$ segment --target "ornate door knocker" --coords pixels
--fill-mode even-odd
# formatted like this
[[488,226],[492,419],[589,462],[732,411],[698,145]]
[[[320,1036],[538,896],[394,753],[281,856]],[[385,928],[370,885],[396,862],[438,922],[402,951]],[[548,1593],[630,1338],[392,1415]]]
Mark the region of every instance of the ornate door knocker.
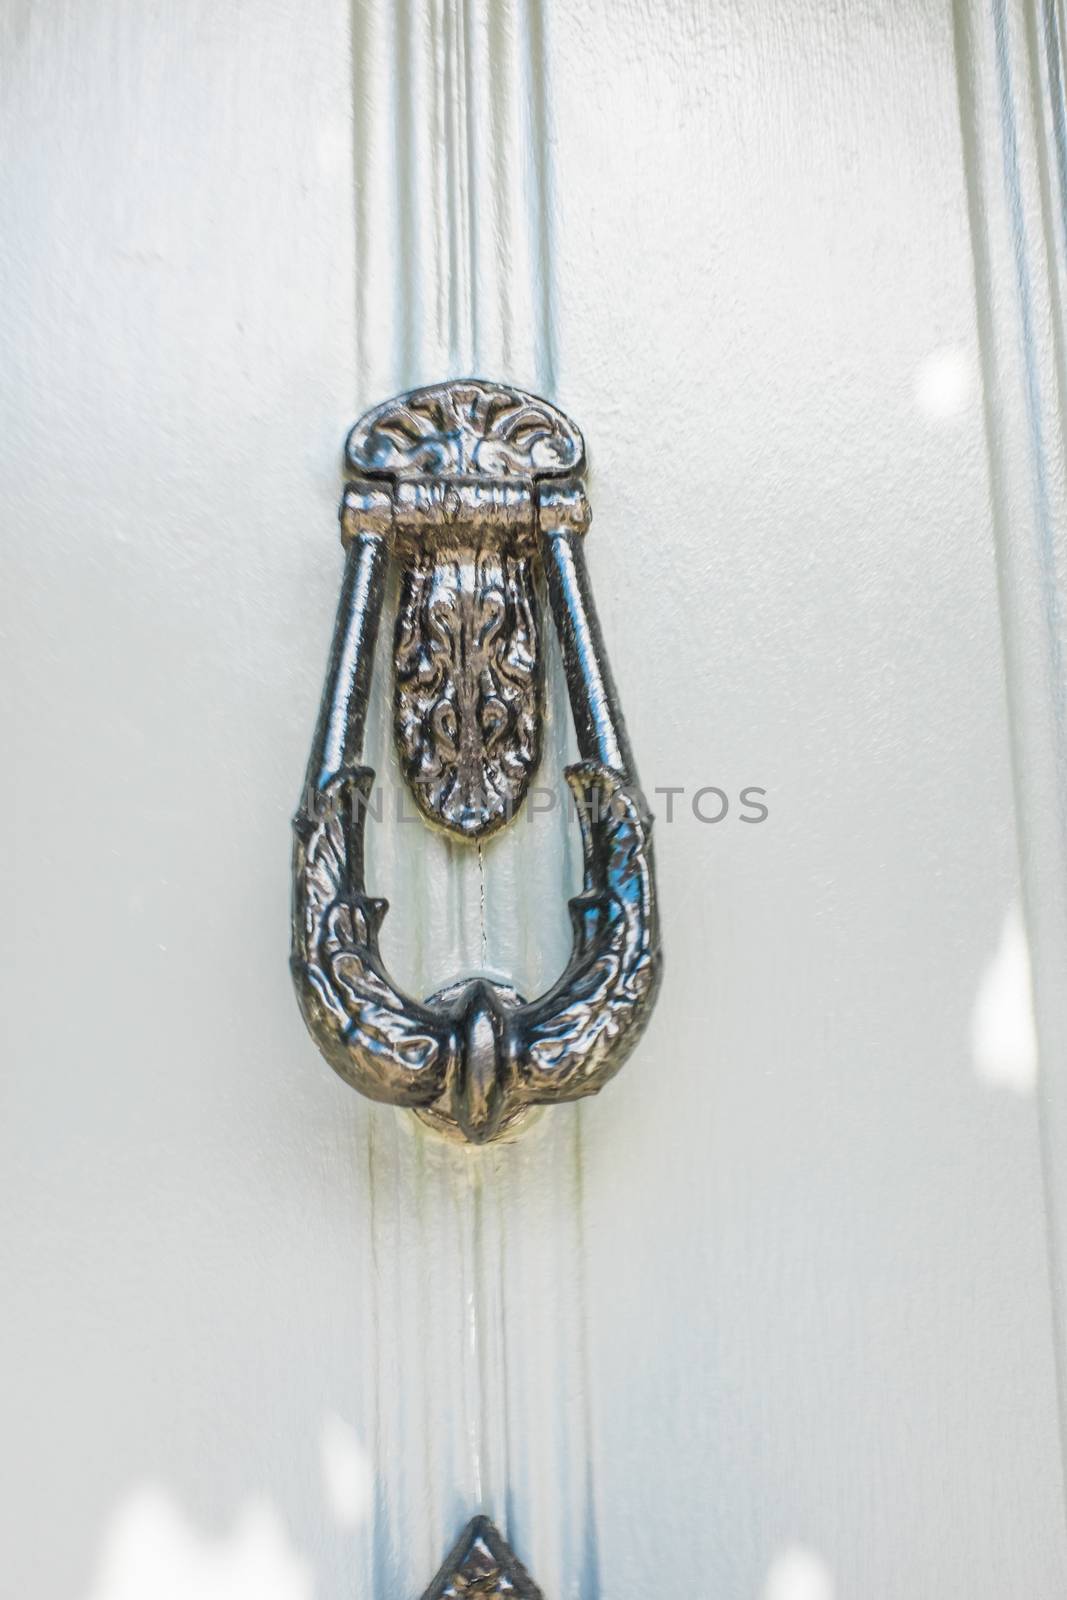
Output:
[[[651,840],[651,817],[640,789],[592,600],[581,541],[591,517],[581,482],[585,445],[575,425],[548,402],[507,386],[465,379],[410,392],[367,413],[347,437],[347,481],[340,516],[346,563],[325,688],[300,809],[294,822],[292,969],[303,1017],[322,1054],[345,1080],[372,1098],[412,1108],[436,1128],[482,1144],[513,1130],[530,1106],[594,1094],[619,1070],[644,1029],[657,993],[661,964]],[[506,824],[521,804],[540,759],[544,677],[536,575],[543,572],[562,655],[581,760],[566,770],[583,834],[584,889],[569,903],[575,939],[567,967],[553,987],[532,1002],[486,976],[453,983],[419,1004],[390,979],[379,954],[378,931],[388,903],[365,892],[364,830],[374,772],[362,764],[363,735],[388,555],[400,564],[401,584],[394,639],[394,733],[401,767],[425,819],[459,839],[478,841]]]

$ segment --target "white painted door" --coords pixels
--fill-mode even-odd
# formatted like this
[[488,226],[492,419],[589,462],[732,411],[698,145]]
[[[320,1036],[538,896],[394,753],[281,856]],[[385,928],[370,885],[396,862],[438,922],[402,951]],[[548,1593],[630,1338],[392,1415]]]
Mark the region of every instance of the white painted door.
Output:
[[[1060,1600],[1067,1577],[1056,1365],[1063,1355],[1067,1015],[1064,814],[1064,112],[1058,0],[716,3],[712,0],[274,0],[10,0],[3,12],[3,502],[7,629],[8,1051],[5,1078],[4,1595],[79,1600],[415,1600],[469,1515],[496,1518],[550,1600],[639,1600],[666,1592],[716,1600]],[[474,371],[546,392],[578,420],[590,445],[593,585],[656,828],[667,976],[638,1054],[599,1100],[551,1111],[515,1145],[474,1152],[445,1145],[332,1077],[304,1032],[287,977],[289,823],[311,734],[340,572],[334,522],[343,431],[363,407],[415,383]],[[471,855],[386,810],[371,842],[371,885],[392,900],[382,946],[414,993],[486,966],[533,992],[562,965],[578,844],[560,808]],[[544,781],[556,785],[572,740],[557,672]],[[395,783],[385,692],[379,689],[367,757]],[[747,822],[740,791],[765,789],[766,820]]]

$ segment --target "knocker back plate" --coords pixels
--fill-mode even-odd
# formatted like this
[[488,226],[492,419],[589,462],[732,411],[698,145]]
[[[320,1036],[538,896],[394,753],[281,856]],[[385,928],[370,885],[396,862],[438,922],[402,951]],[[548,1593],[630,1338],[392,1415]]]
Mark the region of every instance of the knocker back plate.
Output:
[[585,449],[579,430],[557,409],[518,390],[473,381],[434,386],[382,404],[357,423],[346,442],[347,467],[364,479],[386,478],[393,486],[393,547],[401,566],[401,586],[394,645],[394,731],[402,771],[426,820],[466,839],[481,839],[504,825],[521,805],[540,760],[544,674],[533,565],[536,552],[533,483],[582,470]]

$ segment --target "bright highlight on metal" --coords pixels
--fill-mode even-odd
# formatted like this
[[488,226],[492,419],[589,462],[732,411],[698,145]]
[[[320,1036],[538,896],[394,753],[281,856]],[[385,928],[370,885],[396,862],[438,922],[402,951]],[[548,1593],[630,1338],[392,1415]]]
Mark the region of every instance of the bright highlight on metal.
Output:
[[[576,426],[548,402],[508,386],[462,379],[402,395],[368,413],[349,434],[341,524],[347,559],[324,695],[295,828],[292,969],[303,1016],[322,1053],[340,1075],[371,1098],[410,1107],[436,1128],[480,1144],[516,1128],[530,1106],[594,1094],[619,1070],[643,1031],[657,993],[661,964],[649,814],[640,788],[596,616],[582,546],[591,515],[583,488],[584,444]],[[402,768],[426,820],[461,840],[478,840],[507,825],[521,805],[540,758],[544,678],[536,574],[543,571],[562,656],[581,760],[565,772],[579,811],[584,853],[584,889],[570,902],[574,939],[570,961],[556,985],[531,1002],[489,978],[460,979],[421,1004],[399,990],[382,965],[377,934],[387,903],[366,894],[363,833],[374,774],[361,760],[373,659],[389,557],[401,568],[394,640],[394,731]]]

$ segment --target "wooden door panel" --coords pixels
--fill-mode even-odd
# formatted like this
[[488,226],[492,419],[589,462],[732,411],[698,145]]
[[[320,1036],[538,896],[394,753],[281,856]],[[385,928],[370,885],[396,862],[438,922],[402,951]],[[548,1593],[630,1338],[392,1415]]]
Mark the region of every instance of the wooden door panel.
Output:
[[[1059,1596],[1065,1561],[1048,1240],[1060,1240],[1059,954],[1062,950],[1058,617],[1062,515],[1058,13],[977,3],[848,8],[368,0],[303,8],[42,4],[5,17],[5,507],[12,570],[14,974],[7,1130],[14,1308],[7,1334],[12,1592],[121,1600],[134,1586],[239,1595],[415,1597],[474,1511],[494,1515],[549,1598],[634,1600],[656,1589],[773,1599]],[[467,371],[502,377],[558,399],[589,441],[593,585],[656,828],[667,972],[653,1026],[622,1076],[595,1102],[550,1110],[515,1144],[475,1152],[440,1142],[332,1078],[304,1034],[286,976],[288,829],[314,717],[341,567],[334,523],[344,429],[365,406],[407,386]],[[484,967],[535,993],[565,962],[581,849],[560,800],[473,851],[409,822],[392,751],[384,626],[368,745],[385,803],[369,834],[370,885],[392,902],[381,941],[392,970],[414,994]],[[551,802],[574,742],[556,661],[541,784]],[[1044,1073],[1037,1095],[1018,908],[1026,898]]]

